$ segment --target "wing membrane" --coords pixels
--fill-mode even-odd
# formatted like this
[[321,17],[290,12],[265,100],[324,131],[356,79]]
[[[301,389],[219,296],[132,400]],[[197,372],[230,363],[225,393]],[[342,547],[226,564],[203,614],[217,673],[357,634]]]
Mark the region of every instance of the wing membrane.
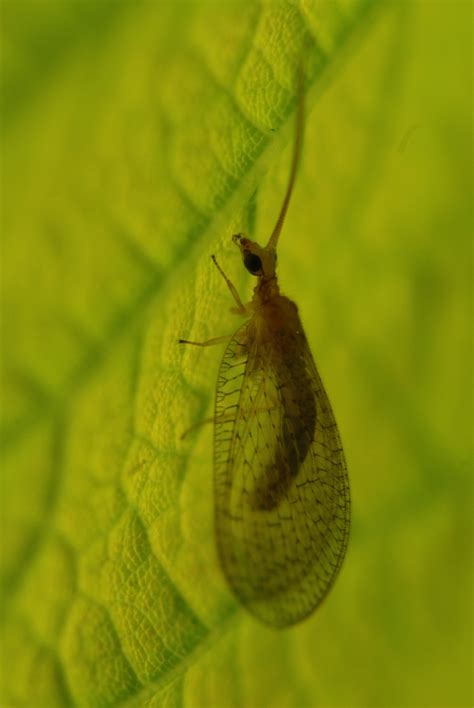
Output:
[[259,337],[252,320],[239,329],[227,347],[220,367],[216,397],[215,434],[215,506],[217,543],[224,572],[239,600],[261,620],[273,626],[283,626],[294,623],[313,611],[326,595],[339,570],[346,549],[350,522],[350,504],[347,471],[339,435],[331,407],[298,318],[298,326],[292,327],[283,348],[271,338]]

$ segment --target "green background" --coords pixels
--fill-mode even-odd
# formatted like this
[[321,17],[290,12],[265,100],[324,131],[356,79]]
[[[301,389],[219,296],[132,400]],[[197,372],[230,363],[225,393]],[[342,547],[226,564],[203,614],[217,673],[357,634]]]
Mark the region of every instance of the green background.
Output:
[[[2,504],[2,706],[120,705],[181,706],[467,706],[471,704],[472,575],[470,258],[471,197],[472,6],[470,2],[367,3],[362,0],[281,2],[42,2],[2,0],[2,320],[1,492]],[[178,336],[199,339],[231,333],[239,324],[224,285],[208,257],[214,252],[245,298],[252,289],[229,235],[242,230],[265,243],[278,212],[288,175],[294,114],[294,65],[304,46],[308,61],[307,124],[303,161],[278,255],[281,288],[298,303],[314,355],[334,407],[345,446],[353,494],[353,528],[348,554],[337,584],[319,611],[298,627],[277,633],[260,625],[238,607],[223,580],[216,557],[212,524],[212,429],[206,425],[181,441],[182,431],[211,413],[220,351],[177,347]]]

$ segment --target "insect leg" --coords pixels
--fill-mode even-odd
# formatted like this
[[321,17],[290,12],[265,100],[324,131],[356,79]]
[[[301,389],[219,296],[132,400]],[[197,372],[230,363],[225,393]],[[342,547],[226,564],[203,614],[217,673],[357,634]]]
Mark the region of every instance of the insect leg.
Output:
[[197,342],[183,339],[179,339],[177,343],[184,344],[188,344],[196,346],[203,347],[211,346],[227,342],[231,339],[232,335],[226,335],[217,337],[207,340],[203,342]]
[[215,265],[225,281],[237,305],[237,314],[241,314],[243,315],[247,313],[247,311],[244,305],[241,300],[236,288],[230,280],[226,275],[218,263],[215,256],[213,254],[211,257]]
[[196,429],[204,425],[211,423],[220,422],[224,422],[227,420],[234,420],[236,414],[222,414],[218,416],[213,416],[199,421],[186,430],[181,436],[182,441],[188,434],[192,432]]

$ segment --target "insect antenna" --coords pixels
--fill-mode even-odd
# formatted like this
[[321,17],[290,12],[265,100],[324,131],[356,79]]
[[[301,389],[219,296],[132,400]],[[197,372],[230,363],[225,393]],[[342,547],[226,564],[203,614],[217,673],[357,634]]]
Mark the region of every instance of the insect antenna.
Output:
[[285,196],[283,202],[277,221],[269,240],[265,248],[268,250],[276,250],[277,242],[283,225],[290,201],[296,177],[301,155],[304,129],[304,69],[301,61],[297,71],[297,110],[295,132],[293,154],[290,175]]

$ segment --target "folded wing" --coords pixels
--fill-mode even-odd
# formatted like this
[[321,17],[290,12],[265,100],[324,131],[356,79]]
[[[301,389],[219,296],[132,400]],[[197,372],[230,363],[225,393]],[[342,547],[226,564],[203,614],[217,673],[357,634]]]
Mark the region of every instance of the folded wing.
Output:
[[302,328],[292,333],[293,340],[281,347],[273,340],[256,342],[251,321],[238,330],[225,351],[219,373],[216,397],[214,472],[215,476],[215,505],[217,542],[222,565],[228,580],[239,600],[261,620],[273,626],[284,626],[297,622],[313,611],[327,594],[341,565],[347,544],[350,522],[350,503],[347,471],[339,435],[330,404],[315,365]]

